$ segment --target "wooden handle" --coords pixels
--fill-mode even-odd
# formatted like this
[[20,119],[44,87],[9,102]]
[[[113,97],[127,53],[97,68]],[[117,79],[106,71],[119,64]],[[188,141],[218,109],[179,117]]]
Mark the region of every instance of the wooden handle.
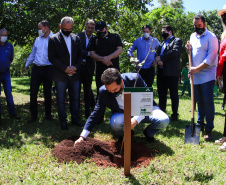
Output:
[[[194,118],[194,110],[195,106],[194,97],[194,85],[193,78],[193,74],[190,74],[190,78],[191,90],[191,107],[192,111],[191,109],[192,118]],[[189,67],[192,67],[192,55],[191,48],[188,52],[189,63]],[[188,42],[187,40],[187,44],[190,44],[189,40]]]

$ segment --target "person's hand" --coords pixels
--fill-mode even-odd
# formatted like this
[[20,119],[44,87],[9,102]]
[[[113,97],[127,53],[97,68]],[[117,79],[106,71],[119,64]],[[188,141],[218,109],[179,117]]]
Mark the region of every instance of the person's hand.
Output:
[[157,62],[161,60],[160,56],[158,56],[155,58],[155,62],[156,60]]
[[132,118],[131,121],[131,131],[134,127],[135,129],[135,127],[138,123],[136,119],[134,118]]
[[157,65],[163,66],[163,62],[161,60],[157,62],[159,64]]
[[191,46],[190,42],[187,42],[187,45],[186,43],[185,47],[188,54],[191,50]]
[[222,81],[222,76],[217,76],[218,83],[220,81]]
[[155,60],[154,62],[153,60],[152,66],[156,67],[158,64],[159,63]]
[[196,67],[190,67],[189,70],[189,74],[193,74],[199,72]]
[[[131,131],[138,123],[135,118],[132,118],[131,121]],[[124,128],[123,126],[123,130],[124,132]]]
[[74,148],[76,144],[80,143],[85,140],[83,136],[82,138],[80,135],[79,139],[76,140],[74,144]]
[[105,64],[107,66],[111,66],[112,65],[113,67],[113,64],[108,56],[104,56],[102,59],[103,64]]
[[22,75],[23,74],[26,72],[27,68],[28,67],[24,67],[22,71]]
[[77,68],[73,66],[68,66],[65,71],[66,74],[67,72],[67,75],[71,76],[75,74],[77,70]]

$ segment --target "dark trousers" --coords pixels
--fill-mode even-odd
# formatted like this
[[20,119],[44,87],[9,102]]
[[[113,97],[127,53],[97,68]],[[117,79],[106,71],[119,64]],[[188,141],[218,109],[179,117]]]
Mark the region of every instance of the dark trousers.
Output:
[[177,116],[178,114],[179,99],[178,94],[178,85],[179,77],[171,76],[165,76],[160,73],[157,76],[157,84],[159,99],[159,106],[161,110],[165,112],[166,108],[167,99],[167,95],[168,89],[170,90],[170,94],[172,111],[173,112],[172,116]]
[[69,76],[67,81],[59,81],[55,82],[57,94],[57,98],[58,114],[59,119],[62,124],[63,121],[63,123],[67,122],[67,117],[66,113],[65,106],[66,90],[68,89],[69,98],[70,104],[70,108],[71,118],[72,122],[77,122],[80,120],[79,117],[79,80],[72,79],[71,76],[70,78]]
[[93,77],[93,73],[89,73],[89,70],[87,69],[87,65],[82,65],[80,69],[80,94],[81,92],[81,84],[83,84],[84,95],[85,111],[85,115],[88,116],[89,116],[90,112],[90,108],[93,108],[95,105],[95,101],[92,89],[91,89]]
[[45,114],[46,116],[50,116],[51,114],[51,91],[52,87],[51,72],[51,67],[50,65],[46,66],[38,66],[34,65],[32,70],[30,86],[30,108],[31,116],[35,118],[36,118],[38,114],[37,107],[37,97],[40,85],[43,83],[44,94],[45,104]]
[[[16,114],[13,98],[12,93],[11,81],[10,76],[10,72],[9,70],[5,72],[0,72],[0,93],[1,91],[1,84],[3,84],[4,92],[6,97],[8,110],[10,115],[12,115]],[[0,113],[2,112],[1,105],[0,103]]]
[[99,89],[103,84],[101,81],[101,76],[105,69],[101,69],[97,67],[96,70],[95,78],[96,82],[97,91],[97,95],[96,99],[98,99],[99,95]]
[[154,81],[155,73],[155,68],[153,67],[149,67],[151,68],[145,68],[147,69],[141,68],[141,69],[139,73],[141,76],[143,80],[144,80],[148,87],[152,87]]

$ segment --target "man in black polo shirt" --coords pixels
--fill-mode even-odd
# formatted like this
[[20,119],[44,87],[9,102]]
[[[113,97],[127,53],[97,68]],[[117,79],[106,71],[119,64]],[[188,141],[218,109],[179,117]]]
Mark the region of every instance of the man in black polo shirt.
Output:
[[95,26],[95,30],[97,31],[97,36],[92,39],[91,44],[91,50],[90,55],[96,62],[96,79],[97,93],[97,97],[98,99],[99,92],[99,88],[103,85],[101,81],[101,76],[103,72],[104,71],[108,68],[112,68],[113,67],[118,69],[119,71],[119,56],[122,52],[122,43],[119,35],[117,34],[113,34],[109,32],[105,22],[103,21],[98,21]]

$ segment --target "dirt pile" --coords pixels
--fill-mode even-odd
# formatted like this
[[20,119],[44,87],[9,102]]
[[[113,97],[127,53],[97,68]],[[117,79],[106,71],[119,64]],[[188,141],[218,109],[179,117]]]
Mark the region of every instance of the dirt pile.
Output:
[[[120,155],[121,143],[119,142],[105,142],[101,141],[91,138],[87,137],[87,138],[84,142],[77,144],[74,148],[74,141],[79,137],[72,137],[62,141],[57,145],[56,145],[52,152],[55,157],[61,162],[66,162],[75,161],[79,164],[83,162],[87,158],[91,158],[91,162],[95,162],[98,166],[109,167],[109,166],[114,167],[120,167],[124,165],[124,157]],[[140,143],[136,143],[132,141],[131,148],[131,166],[136,167],[145,166],[149,166],[149,160],[152,160],[155,152],[150,150],[144,144]]]

